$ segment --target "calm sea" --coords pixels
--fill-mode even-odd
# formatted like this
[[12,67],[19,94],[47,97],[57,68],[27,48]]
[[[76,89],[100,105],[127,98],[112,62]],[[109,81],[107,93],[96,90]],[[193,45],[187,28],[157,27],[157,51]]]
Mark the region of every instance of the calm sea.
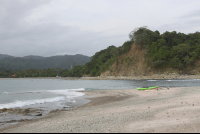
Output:
[[[76,91],[104,89],[108,90],[117,89],[132,89],[134,90],[139,87],[147,86],[176,87],[200,87],[200,79],[188,79],[180,80],[176,79],[168,80],[74,80],[54,79],[48,78],[50,79],[32,79],[26,78],[28,79],[0,79],[0,109],[6,108],[9,109],[16,109],[37,108],[44,110],[43,115],[47,115],[49,111],[57,109],[71,108],[78,107],[84,104],[89,102],[89,100],[84,99],[84,93]],[[26,119],[33,119],[36,117],[32,116],[23,117],[24,115],[19,116],[7,114],[1,112],[0,117],[0,126],[6,122],[10,120],[22,118]]]

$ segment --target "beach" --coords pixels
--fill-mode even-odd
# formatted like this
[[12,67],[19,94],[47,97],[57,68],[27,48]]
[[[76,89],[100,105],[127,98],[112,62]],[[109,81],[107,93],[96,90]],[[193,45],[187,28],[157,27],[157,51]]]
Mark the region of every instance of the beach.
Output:
[[5,133],[30,133],[34,132],[41,133],[47,132],[52,133],[95,133],[100,132],[109,133],[113,133],[144,132],[148,133],[152,132],[156,133],[160,132],[162,133],[167,132],[171,133],[178,132],[200,132],[200,122],[199,118],[200,106],[199,102],[200,102],[199,96],[200,94],[200,87],[180,87],[178,88],[164,88],[157,90],[139,91],[134,89],[118,90],[94,90],[80,91],[85,93],[90,102],[75,109],[70,110],[66,111],[57,110],[50,113],[45,117],[38,119],[30,121],[26,121],[0,129],[0,132]]

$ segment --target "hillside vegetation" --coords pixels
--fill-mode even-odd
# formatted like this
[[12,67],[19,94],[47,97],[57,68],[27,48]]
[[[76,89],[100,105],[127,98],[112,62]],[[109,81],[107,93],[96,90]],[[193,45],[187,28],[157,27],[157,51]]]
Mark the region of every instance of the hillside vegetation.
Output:
[[162,73],[168,74],[172,73],[185,74],[199,74],[200,72],[200,32],[190,33],[191,34],[177,33],[176,31],[170,32],[165,32],[161,34],[157,31],[152,31],[145,27],[141,27],[132,31],[129,35],[130,39],[134,42],[129,52],[120,56],[112,66],[108,70],[101,74],[101,76],[146,76],[154,74],[164,74]]
[[5,55],[0,55],[1,56],[0,63],[0,77],[4,77],[2,78],[9,77],[54,77],[58,75],[61,75],[62,70],[65,69],[71,69],[71,67],[78,65],[83,65],[88,62],[90,61],[90,57],[78,54],[77,55],[73,55],[55,56],[50,57],[32,56],[33,55],[22,57],[16,57]]
[[95,55],[90,58],[92,58],[91,61],[82,66],[74,66],[72,70],[67,70],[67,69],[62,71],[62,76],[65,77],[69,76],[71,77],[92,76],[99,76],[100,74],[108,69],[110,69],[109,68],[121,54],[127,53],[130,49],[132,44],[133,44],[133,41],[126,41],[123,45],[119,47],[111,46],[110,46],[106,49],[100,51],[96,53],[95,54]]
[[71,66],[79,65],[83,65],[88,62],[90,61],[90,57],[82,55],[78,55],[78,54],[76,55],[72,55],[56,56],[48,57],[34,56],[16,57],[7,57],[0,59],[0,67],[4,68],[7,70],[20,70],[37,69],[46,69],[51,68],[55,69],[58,68],[67,69],[71,69]]
[[142,27],[137,29],[130,34],[130,38],[135,41],[135,44],[138,45],[147,50],[147,53],[149,58],[147,59],[149,64],[153,67],[157,68],[164,67],[162,68],[168,67],[172,67],[182,69],[188,66],[189,65],[193,65],[195,62],[195,60],[199,59],[200,55],[200,32],[190,33],[191,34],[177,33],[176,31],[170,32],[167,31],[160,35],[161,34],[157,31],[154,32],[150,30],[145,27]]
[[121,47],[110,46],[106,49],[102,50],[98,52],[93,56],[91,61],[87,63],[83,66],[77,66],[70,70],[66,70],[63,76],[101,76],[106,76],[110,75],[115,76],[127,76],[146,75],[150,75],[153,73],[163,73],[169,71],[166,73],[174,72],[179,73],[199,73],[200,45],[200,32],[190,33],[191,34],[178,33],[175,31],[169,32],[167,31],[162,34],[159,33],[159,31],[152,31],[146,27],[141,27],[133,30],[129,35],[130,40],[125,42]]
[[[47,60],[49,64],[45,63],[43,60],[43,58],[39,57],[32,59],[28,57],[19,60],[24,60],[21,64],[26,63],[25,60],[29,59],[31,59],[31,63],[27,65],[30,69],[25,71],[21,73],[21,76],[30,76],[34,77],[41,76],[54,76],[57,74],[63,77],[71,77],[94,76],[149,76],[153,74],[173,73],[184,74],[200,74],[200,32],[186,34],[174,31],[170,32],[167,31],[162,34],[158,31],[152,31],[146,27],[139,27],[130,32],[129,36],[130,40],[126,41],[123,45],[119,47],[111,46],[105,49],[95,53],[91,58],[91,60],[85,64],[74,65],[72,69],[70,69],[70,65],[75,62],[74,61],[78,62],[78,57],[75,61],[74,56],[68,65],[64,65],[70,57],[65,57],[62,61],[57,61],[56,57],[52,57],[51,59]],[[37,66],[39,68],[42,66],[38,64],[33,64],[36,59],[41,61],[41,65],[44,63],[44,67],[48,68],[48,69],[41,71],[31,69]],[[7,63],[5,61],[2,65],[0,61],[0,66],[3,65],[8,69]],[[55,68],[59,65],[63,66],[61,68],[56,70],[50,68]],[[14,62],[16,59],[8,57],[7,58]],[[0,67],[0,70],[6,72],[5,69]],[[18,68],[25,69],[19,65]],[[12,72],[12,74],[17,74],[17,72]]]

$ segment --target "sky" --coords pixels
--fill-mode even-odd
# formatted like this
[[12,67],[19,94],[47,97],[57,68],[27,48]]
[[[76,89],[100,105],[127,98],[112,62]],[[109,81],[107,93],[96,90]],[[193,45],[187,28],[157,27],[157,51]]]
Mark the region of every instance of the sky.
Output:
[[124,42],[129,40],[128,34],[137,27],[148,26],[149,29],[153,31],[158,30],[161,34],[166,31],[175,31],[187,34],[189,33],[193,33],[200,30],[200,0],[0,0],[0,54],[7,54],[12,56],[21,57],[29,55],[35,55],[47,57],[51,56],[68,54],[69,55],[81,54],[88,56],[92,56],[99,51],[105,49],[109,46],[113,45],[117,47],[122,46]]

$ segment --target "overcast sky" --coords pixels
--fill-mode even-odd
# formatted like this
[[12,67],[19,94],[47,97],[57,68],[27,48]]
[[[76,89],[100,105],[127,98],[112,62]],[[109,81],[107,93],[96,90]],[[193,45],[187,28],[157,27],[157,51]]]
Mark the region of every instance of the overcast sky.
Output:
[[95,53],[112,45],[118,47],[122,45],[125,41],[129,40],[128,35],[135,28],[143,26],[148,26],[153,31],[157,30],[161,33],[168,31],[174,31],[181,32],[186,34],[200,31],[200,0],[0,0],[0,54],[6,54],[14,56],[19,56],[36,55],[48,57],[48,56],[69,54],[67,55],[81,54],[89,56],[93,56]]

